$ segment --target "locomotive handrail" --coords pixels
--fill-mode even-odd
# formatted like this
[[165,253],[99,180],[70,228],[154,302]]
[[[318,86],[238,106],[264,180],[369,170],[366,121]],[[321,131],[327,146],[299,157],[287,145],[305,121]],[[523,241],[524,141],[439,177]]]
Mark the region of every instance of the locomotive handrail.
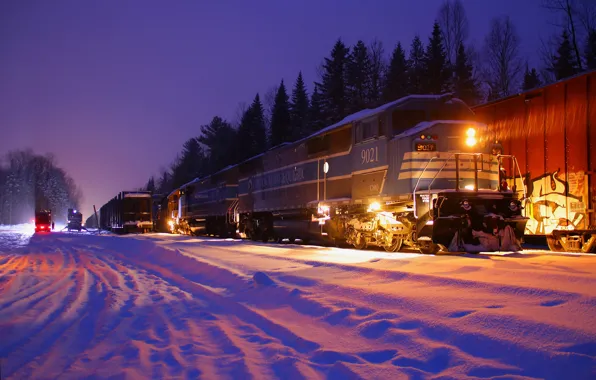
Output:
[[[425,167],[419,177],[417,181],[413,192],[414,206],[414,217],[418,219],[417,211],[417,207],[416,194],[418,186],[426,170],[433,160],[436,159],[440,158],[439,154],[438,156],[432,157],[431,158],[427,163]],[[453,157],[453,153],[445,162],[439,171],[435,176],[436,179],[436,177],[442,170],[446,165],[449,160]],[[431,183],[434,182],[434,177]],[[430,197],[429,199],[429,205],[430,203]]]
[[[514,167],[516,167],[522,184],[523,190],[523,199],[526,199],[527,196],[525,183],[524,183],[520,168],[516,157],[512,155],[505,155],[499,154],[498,156],[497,154],[498,166],[499,164],[498,170],[500,170],[501,162],[501,157],[506,157],[511,158],[514,164]],[[515,186],[515,175],[513,176],[514,184]]]

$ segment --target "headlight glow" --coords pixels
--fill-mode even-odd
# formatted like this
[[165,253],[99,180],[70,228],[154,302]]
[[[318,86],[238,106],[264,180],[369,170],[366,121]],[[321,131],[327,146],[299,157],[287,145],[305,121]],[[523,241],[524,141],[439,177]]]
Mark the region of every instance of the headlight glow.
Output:
[[476,133],[475,129],[474,128],[470,128],[466,131],[466,135],[469,137],[475,137]]
[[475,137],[471,136],[470,136],[466,138],[466,145],[471,146],[469,147],[476,145],[477,141]]
[[381,208],[381,206],[379,202],[374,202],[370,204],[368,210],[369,212],[374,211],[379,211]]

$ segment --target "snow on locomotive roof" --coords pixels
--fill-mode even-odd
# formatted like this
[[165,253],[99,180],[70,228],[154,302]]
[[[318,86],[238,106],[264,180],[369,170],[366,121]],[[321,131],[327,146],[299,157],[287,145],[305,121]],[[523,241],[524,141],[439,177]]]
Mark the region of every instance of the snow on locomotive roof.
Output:
[[[405,131],[400,134],[394,136],[392,139],[397,139],[417,134],[436,124],[461,124],[463,120],[437,120],[435,121],[424,121],[419,123],[415,126]],[[480,129],[487,129],[488,127],[486,124],[474,121],[465,121],[465,123]]]

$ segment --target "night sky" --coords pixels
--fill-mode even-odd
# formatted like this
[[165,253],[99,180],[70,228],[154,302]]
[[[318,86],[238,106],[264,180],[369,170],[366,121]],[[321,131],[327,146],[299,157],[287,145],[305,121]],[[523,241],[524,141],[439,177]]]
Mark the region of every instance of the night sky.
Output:
[[[30,147],[38,154],[51,153],[81,188],[84,195],[82,211],[86,219],[94,204],[99,207],[120,191],[142,186],[151,175],[170,164],[186,139],[198,135],[200,126],[217,114],[234,121],[239,102],[249,103],[257,92],[264,93],[283,79],[290,90],[301,69],[310,91],[317,76],[317,68],[339,36],[350,46],[360,39],[368,43],[375,37],[384,42],[387,57],[399,39],[408,50],[413,36],[418,33],[426,44],[442,0],[336,0],[182,1],[5,0],[0,2],[0,156],[12,150]],[[493,16],[510,14],[521,38],[522,52],[534,66],[539,64],[538,51],[541,39],[553,34],[552,14],[540,7],[541,0],[463,0],[471,26],[469,42],[481,43]]]

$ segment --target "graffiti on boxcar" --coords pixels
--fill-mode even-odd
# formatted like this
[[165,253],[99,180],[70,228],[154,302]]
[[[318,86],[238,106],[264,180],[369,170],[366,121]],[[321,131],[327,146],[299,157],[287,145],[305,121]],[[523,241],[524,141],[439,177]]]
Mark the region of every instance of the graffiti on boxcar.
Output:
[[560,169],[554,172],[546,173],[538,177],[532,178],[530,174],[526,174],[525,182],[527,189],[527,198],[524,203],[525,215],[530,218],[526,227],[526,234],[539,235],[549,234],[556,229],[573,229],[582,228],[585,217],[585,207],[582,199],[584,184],[584,177],[583,172],[571,173],[567,181],[559,177]]

